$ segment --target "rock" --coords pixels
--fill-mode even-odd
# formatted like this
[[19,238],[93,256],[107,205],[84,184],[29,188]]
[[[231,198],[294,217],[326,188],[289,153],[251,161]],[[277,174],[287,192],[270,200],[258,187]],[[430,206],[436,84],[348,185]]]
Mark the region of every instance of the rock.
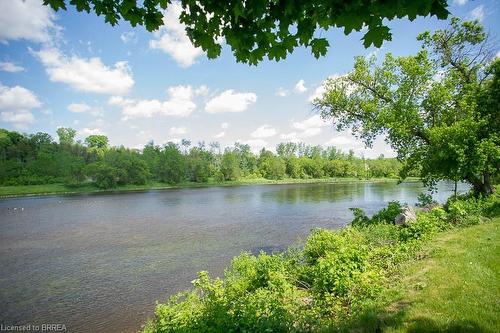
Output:
[[435,208],[440,206],[439,205],[439,204],[435,202],[430,204],[429,204],[421,208],[420,211],[425,212],[429,212]]
[[405,225],[412,221],[416,220],[416,214],[414,208],[411,206],[405,206],[400,214],[396,216],[394,223],[397,225]]

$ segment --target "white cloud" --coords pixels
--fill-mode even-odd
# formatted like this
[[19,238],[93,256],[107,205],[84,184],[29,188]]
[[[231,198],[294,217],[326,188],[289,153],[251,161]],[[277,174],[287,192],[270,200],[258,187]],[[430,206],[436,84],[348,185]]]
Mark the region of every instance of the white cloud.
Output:
[[8,87],[0,84],[0,120],[4,122],[8,122],[18,126],[24,126],[34,122],[35,118],[31,111],[33,109],[41,107],[41,103],[33,92],[21,86]]
[[164,25],[155,34],[155,39],[151,40],[149,44],[150,48],[155,49],[159,49],[170,55],[181,67],[185,68],[189,67],[195,63],[196,58],[204,54],[203,50],[193,45],[186,34],[185,29],[185,25],[180,22],[179,19],[182,9],[180,2],[173,2],[168,5],[167,10],[162,14],[164,15],[163,20]]
[[374,56],[377,57],[381,49],[382,48],[374,48],[374,49],[367,53],[365,57],[365,59],[369,60],[370,58]]
[[339,137],[334,137],[325,143],[326,146],[341,146],[352,145],[355,143],[353,139],[345,136],[337,136]]
[[225,122],[224,122],[222,123],[221,124],[221,128],[226,129],[229,127],[229,123]]
[[48,42],[50,39],[49,31],[58,27],[54,23],[55,16],[53,12],[48,6],[44,6],[40,0],[5,0],[0,2],[0,42],[6,42],[9,40],[16,40],[23,39],[35,42]]
[[83,113],[89,111],[90,111],[91,107],[88,105],[84,103],[73,103],[69,105],[68,105],[67,109],[71,112],[76,113]]
[[500,52],[499,50],[496,54],[495,58],[500,58]]
[[243,140],[245,141],[237,140],[237,142],[244,144],[246,144],[250,146],[252,151],[255,152],[259,152],[260,150],[268,145],[268,142],[262,139],[251,139],[249,140]]
[[164,143],[165,144],[171,142],[175,144],[181,144],[182,140],[181,138],[171,138],[167,139]]
[[297,138],[297,132],[292,132],[288,133],[282,133],[280,136],[281,139],[288,140],[292,140]]
[[118,95],[125,94],[131,89],[134,84],[130,69],[126,61],[119,61],[111,68],[103,64],[100,58],[96,57],[86,59],[75,56],[69,57],[62,54],[58,49],[53,48],[49,48],[31,52],[42,62],[51,81],[65,83],[77,90],[81,91],[97,93]]
[[35,119],[34,115],[30,112],[23,112],[22,110],[18,110],[16,111],[4,111],[0,112],[0,120],[4,122],[8,122],[18,126],[24,127],[25,125],[34,123]]
[[70,112],[75,113],[88,113],[94,116],[98,116],[101,115],[102,111],[100,108],[96,107],[92,107],[87,104],[82,102],[83,103],[73,103],[69,104],[67,108]]
[[188,130],[185,126],[177,127],[174,126],[170,128],[169,133],[171,135],[182,135],[187,133],[188,131]]
[[301,139],[307,138],[318,135],[322,132],[322,127],[328,126],[327,122],[323,121],[319,115],[314,115],[302,121],[292,121],[292,127],[299,131],[293,131],[289,133],[283,134],[280,137],[285,140],[296,142],[301,141]]
[[302,93],[308,90],[307,89],[305,86],[305,81],[302,79],[295,84],[294,91],[298,93]]
[[315,102],[313,101],[322,97],[326,90],[324,86],[324,84],[322,84],[316,88],[313,93],[309,96],[308,101],[311,102]]
[[231,89],[223,92],[217,96],[208,101],[205,106],[205,111],[209,113],[239,112],[245,111],[251,104],[255,103],[257,99],[257,94],[248,92],[242,93],[233,92],[235,91]]
[[79,135],[80,134],[84,136],[95,135],[103,135],[105,134],[101,129],[97,128],[83,128],[83,129],[79,131]]
[[250,134],[251,137],[254,138],[266,138],[275,136],[277,134],[277,130],[269,125],[262,125]]
[[131,99],[127,99],[122,97],[123,96],[111,96],[108,100],[108,104],[114,106],[124,107],[131,104],[135,103],[135,100]]
[[328,125],[329,124],[322,119],[321,119],[320,115],[315,115],[311,117],[299,122],[293,122],[292,126],[295,128],[300,130],[304,130],[312,128],[318,128],[323,127]]
[[468,0],[453,0],[453,4],[460,6],[462,6],[466,4]]
[[108,101],[108,105],[118,106],[122,108],[123,121],[133,118],[144,117],[149,118],[155,115],[159,115],[185,117],[191,114],[195,110],[196,105],[192,100],[194,94],[191,86],[184,86],[180,85],[168,88],[167,91],[169,97],[166,101],[161,101],[156,99],[144,100],[126,99],[120,96],[112,96]]
[[296,132],[295,131],[288,133],[284,133],[280,135],[280,139],[284,140],[287,142],[291,142],[298,143],[303,141],[300,137],[299,139],[299,134]]
[[223,131],[221,132],[220,132],[215,135],[214,134],[214,138],[221,138],[225,136],[225,132]]
[[470,13],[470,17],[474,20],[478,20],[481,23],[485,15],[484,10],[484,6],[482,5],[475,7]]
[[25,71],[25,68],[21,66],[19,66],[11,62],[0,62],[0,70],[13,73]]
[[135,33],[136,32],[130,31],[123,33],[120,36],[121,41],[126,44],[129,43],[137,43],[138,39]]
[[317,127],[312,127],[314,128],[308,128],[306,129],[302,132],[298,134],[298,137],[301,138],[307,138],[318,135],[322,132],[322,129]]
[[206,96],[208,95],[210,91],[208,87],[206,85],[202,85],[195,89],[195,95],[202,96]]
[[351,94],[355,91],[355,87],[348,79],[348,72],[343,74],[335,74],[330,76],[319,85],[309,97],[308,101],[312,103],[317,99],[321,99],[326,91],[326,86],[329,82],[332,83],[341,85],[345,90],[347,94]]
[[289,95],[289,91],[281,87],[279,87],[276,93],[277,96],[281,97],[285,97]]

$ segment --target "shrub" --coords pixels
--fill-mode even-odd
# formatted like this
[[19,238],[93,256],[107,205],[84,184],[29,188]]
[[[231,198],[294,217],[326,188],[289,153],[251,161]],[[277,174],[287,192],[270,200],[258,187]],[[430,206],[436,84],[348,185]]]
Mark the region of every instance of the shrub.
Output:
[[364,239],[361,232],[354,228],[346,228],[338,231],[334,231],[322,229],[315,229],[308,238],[304,250],[304,257],[308,263],[315,264],[320,258],[324,258],[328,253],[333,252],[343,251],[346,249],[356,248],[364,244]]
[[436,204],[438,203],[434,200],[433,199],[431,194],[424,193],[420,193],[417,197],[417,202],[416,206],[420,207],[424,207],[431,206]]
[[393,224],[396,217],[396,216],[400,214],[402,210],[401,208],[401,204],[397,201],[392,201],[390,202],[389,202],[387,207],[380,210],[379,212],[372,216],[371,221],[371,223],[379,224],[380,223],[386,223]]
[[366,226],[372,224],[379,224],[384,223],[393,224],[395,219],[397,215],[401,213],[401,204],[397,201],[391,201],[386,208],[384,208],[372,216],[372,219],[368,218],[363,210],[359,208],[348,208],[353,212],[354,218],[351,224],[354,226],[361,227]]
[[484,202],[482,198],[468,197],[463,197],[453,198],[453,197],[448,200],[446,205],[446,209],[448,213],[448,218],[449,222],[458,225],[466,226],[467,225],[474,225],[480,223],[483,210]]
[[349,208],[349,210],[351,210],[354,216],[354,218],[351,223],[352,226],[361,226],[368,225],[370,222],[370,220],[363,210],[359,208]]
[[411,240],[417,240],[422,238],[426,238],[432,235],[449,227],[447,220],[446,212],[441,208],[435,208],[428,213],[419,214],[417,220],[410,223],[400,230],[400,240],[404,242]]

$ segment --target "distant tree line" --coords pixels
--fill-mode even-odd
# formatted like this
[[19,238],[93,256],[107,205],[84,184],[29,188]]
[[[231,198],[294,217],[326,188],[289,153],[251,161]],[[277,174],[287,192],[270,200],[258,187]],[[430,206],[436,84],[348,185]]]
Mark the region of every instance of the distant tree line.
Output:
[[193,146],[189,140],[182,140],[180,144],[169,142],[161,147],[150,142],[142,150],[119,147],[110,147],[106,135],[90,135],[83,142],[75,141],[76,131],[70,128],[58,128],[58,143],[47,133],[26,134],[0,129],[0,185],[29,185],[59,183],[74,186],[92,183],[102,189],[131,184],[139,185],[154,181],[175,184],[183,182],[233,181],[243,178],[265,178],[274,180],[288,178],[301,179],[335,177],[354,177],[361,178],[384,177],[397,177],[401,167],[400,163],[394,158],[363,159],[355,156],[353,151],[345,153],[335,147],[310,146],[303,143],[279,143],[274,154],[271,150],[262,149],[259,154],[254,154],[248,145],[237,143],[222,150],[218,142],[213,142],[207,145],[202,141]]

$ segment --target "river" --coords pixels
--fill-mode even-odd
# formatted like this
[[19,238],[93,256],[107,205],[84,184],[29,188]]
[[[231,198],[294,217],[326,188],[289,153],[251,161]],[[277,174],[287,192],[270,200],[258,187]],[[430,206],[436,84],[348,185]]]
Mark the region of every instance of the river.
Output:
[[[163,301],[174,293],[187,288],[200,270],[207,270],[214,276],[220,276],[232,257],[243,251],[257,253],[261,250],[268,252],[279,251],[288,246],[301,245],[312,228],[318,227],[334,229],[342,227],[352,219],[349,207],[360,207],[371,215],[392,200],[413,204],[423,188],[418,181],[398,184],[394,182],[240,186],[84,195],[15,198],[0,200],[0,325],[21,325],[64,324],[69,332],[137,332],[148,317],[152,316],[156,300]],[[453,184],[440,182],[435,198],[442,203],[452,192]],[[462,184],[458,190],[465,191],[466,187]]]

